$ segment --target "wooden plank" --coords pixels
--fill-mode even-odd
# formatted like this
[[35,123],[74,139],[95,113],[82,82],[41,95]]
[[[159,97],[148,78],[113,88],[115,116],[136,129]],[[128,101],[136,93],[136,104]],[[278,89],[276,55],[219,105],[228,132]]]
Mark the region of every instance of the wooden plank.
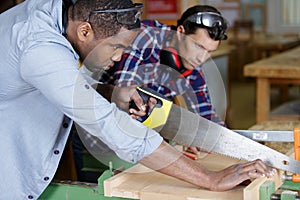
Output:
[[[232,196],[235,199],[243,199],[243,190],[244,186],[239,186],[232,190],[224,192],[216,192],[197,187],[191,184],[149,169],[139,164],[122,173],[104,181],[105,196],[111,196],[147,200],[157,199],[164,200],[171,199],[173,200],[190,199],[198,200],[203,199],[219,199],[232,200]],[[197,161],[206,167],[212,170],[219,170],[243,161],[216,154],[208,154],[204,153]]]
[[[153,184],[146,188],[141,192],[141,200],[151,200],[155,199],[164,200],[195,200],[222,199],[229,199],[227,200],[231,199],[238,200],[244,198],[242,197],[243,191],[243,187],[241,186],[235,188],[235,189],[225,192],[214,192],[207,190],[199,189],[195,189],[191,187],[185,187],[176,185],[178,184],[173,185],[168,183],[168,185]],[[169,192],[172,191],[174,192]]]
[[139,164],[130,168],[123,172],[112,177],[111,178],[104,181],[104,195],[110,197],[114,196],[115,197],[122,197],[126,198],[139,199],[140,197],[140,191],[145,187],[152,183],[154,179],[158,178],[159,173],[155,173],[150,169]]
[[[230,200],[234,199],[237,200],[241,199],[252,200],[259,200],[258,193],[259,187],[267,178],[263,177],[255,180],[248,186],[239,186],[231,190],[223,192],[216,192],[197,187],[193,185],[169,176],[151,170],[139,164],[132,168],[107,180],[104,182],[105,196],[109,196],[129,198],[145,200],[151,200],[155,199],[166,200],[172,199],[173,200],[200,200],[215,199]],[[215,154],[209,154],[198,160],[202,164],[209,169],[220,170],[242,161]],[[270,180],[274,180],[276,184],[276,188],[278,188],[280,184],[280,177],[279,174],[269,179]]]

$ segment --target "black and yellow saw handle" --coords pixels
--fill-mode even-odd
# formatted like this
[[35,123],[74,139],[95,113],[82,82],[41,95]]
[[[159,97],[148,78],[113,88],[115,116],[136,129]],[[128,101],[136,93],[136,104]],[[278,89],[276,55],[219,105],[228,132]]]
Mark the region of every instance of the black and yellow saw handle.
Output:
[[[159,93],[149,88],[141,87],[137,87],[137,90],[139,94],[142,98],[145,104],[147,102],[150,97],[155,98],[157,102],[157,103],[151,112],[146,115],[141,122],[145,125],[150,128],[155,128],[161,126],[165,124],[167,120],[173,103],[169,100]],[[137,109],[136,105],[132,102],[131,101],[130,107],[133,108]]]

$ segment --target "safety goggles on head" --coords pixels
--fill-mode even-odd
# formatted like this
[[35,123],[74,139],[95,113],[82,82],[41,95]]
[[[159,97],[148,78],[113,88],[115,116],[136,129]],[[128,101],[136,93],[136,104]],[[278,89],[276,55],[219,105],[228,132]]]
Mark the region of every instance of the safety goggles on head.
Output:
[[134,6],[135,7],[121,9],[117,9],[99,10],[95,10],[91,11],[86,21],[89,22],[92,14],[101,13],[116,13],[117,15],[117,21],[122,24],[127,25],[133,25],[140,19],[143,9],[143,4],[139,3],[135,3]]
[[211,38],[215,40],[226,40],[227,38],[226,32],[228,25],[227,21],[219,14],[214,12],[199,12],[195,14],[188,17],[183,23],[183,24],[188,21],[191,22],[198,24],[206,28]]

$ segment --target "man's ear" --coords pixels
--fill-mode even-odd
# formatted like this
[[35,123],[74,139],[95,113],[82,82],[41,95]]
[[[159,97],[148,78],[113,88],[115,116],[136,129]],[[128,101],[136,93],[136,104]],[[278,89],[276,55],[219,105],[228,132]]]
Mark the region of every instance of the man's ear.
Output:
[[184,25],[179,25],[177,28],[177,37],[180,42],[182,37],[185,33],[185,30],[183,26]]
[[185,32],[184,26],[183,25],[179,25],[177,28],[177,32],[184,34]]
[[78,38],[80,41],[84,41],[92,39],[94,37],[94,33],[92,28],[90,24],[91,23],[85,22],[83,22],[79,24],[77,28],[77,32]]

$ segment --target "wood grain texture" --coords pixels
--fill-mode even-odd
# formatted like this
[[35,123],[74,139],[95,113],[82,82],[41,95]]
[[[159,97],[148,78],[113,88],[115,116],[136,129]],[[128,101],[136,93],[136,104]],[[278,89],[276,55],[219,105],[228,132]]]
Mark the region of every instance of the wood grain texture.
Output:
[[[177,179],[149,169],[139,164],[110,179],[104,181],[105,195],[129,198],[137,198],[143,200],[157,199],[164,200],[168,199],[177,200],[192,198],[196,200],[201,199],[215,199],[218,197],[224,199],[229,199],[234,196],[237,199],[242,199],[243,187],[237,187],[236,189],[226,192],[214,192],[199,188],[193,185]],[[215,154],[204,154],[196,161],[211,169],[218,170],[229,166],[241,161]]]
[[[246,191],[247,196],[253,190],[250,186],[255,183],[256,187],[252,188],[260,187],[256,181],[247,186],[238,186],[231,190],[223,192],[216,192],[197,187],[193,185],[169,176],[151,170],[139,164],[124,172],[104,181],[105,196],[109,196],[129,198],[145,200],[151,200],[155,199],[166,200],[172,199],[173,200],[195,200],[214,199],[231,200],[233,199],[238,200],[244,198],[244,191]],[[219,170],[243,161],[216,154],[203,154],[197,161],[206,167],[212,170]],[[262,184],[266,179],[265,177],[260,179],[255,180]],[[255,198],[251,198],[251,200],[255,200]]]
[[[269,179],[265,177],[253,180],[248,186],[239,186],[232,190],[224,192],[215,192],[200,188],[172,177],[153,171],[139,164],[109,179],[104,182],[105,196],[110,196],[121,197],[145,200],[151,200],[155,199],[164,200],[206,200],[210,199],[235,200],[243,199],[244,200],[259,200],[259,187],[267,180],[271,180],[275,182],[276,190],[282,183],[280,178],[283,171],[277,171],[277,174],[273,177]],[[210,154],[202,153],[197,161],[206,167],[211,170],[220,170],[237,163],[242,162],[242,161],[216,154]],[[300,121],[266,121],[253,126],[249,129],[256,130],[292,130],[296,127],[300,127]],[[293,156],[293,148],[291,144],[279,143],[273,144],[267,143],[268,146],[278,151],[282,151],[277,145],[279,144],[284,144],[284,152],[287,155]]]

